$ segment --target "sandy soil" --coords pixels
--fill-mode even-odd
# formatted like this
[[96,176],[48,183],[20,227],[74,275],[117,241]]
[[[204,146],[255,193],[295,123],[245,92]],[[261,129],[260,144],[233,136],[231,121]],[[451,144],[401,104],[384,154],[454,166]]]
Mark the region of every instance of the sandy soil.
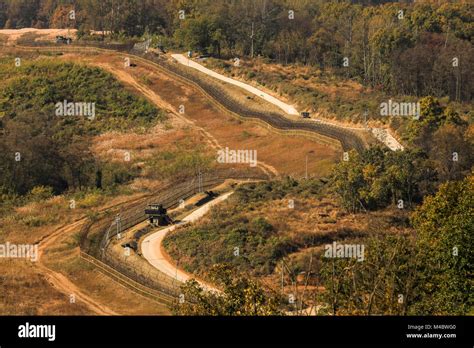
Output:
[[[304,172],[306,154],[311,151],[308,164],[310,174],[318,176],[327,174],[332,164],[338,158],[342,158],[342,150],[304,137],[288,135],[281,135],[259,125],[238,120],[226,112],[217,107],[203,95],[192,88],[163,73],[152,65],[139,63],[137,67],[130,69],[124,68],[123,59],[112,54],[83,55],[73,54],[66,54],[60,59],[79,61],[98,66],[107,70],[127,85],[146,97],[156,105],[183,121],[189,126],[200,131],[211,146],[215,148],[244,149],[257,149],[259,163],[263,169],[274,174],[302,176]],[[185,105],[185,114],[178,113],[180,105]],[[146,75],[148,83],[142,81]]]
[[84,223],[84,220],[80,220],[63,228],[59,229],[44,239],[39,246],[39,257],[38,268],[50,283],[52,285],[68,297],[72,294],[76,297],[76,301],[82,301],[93,313],[101,315],[115,315],[118,314],[106,306],[94,300],[82,291],[64,275],[49,268],[44,265],[42,256],[48,248],[51,248],[59,237],[65,234],[71,233],[71,231],[76,230]]
[[[210,145],[216,148],[227,147],[234,149],[257,149],[259,162],[264,170],[275,173],[290,174],[303,171],[306,152],[314,150],[313,160],[309,162],[309,170],[323,174],[329,163],[333,163],[340,154],[338,150],[306,138],[276,134],[261,126],[239,121],[217,107],[203,95],[147,64],[139,64],[138,68],[124,69],[123,58],[115,54],[101,54],[93,55],[68,53],[63,56],[51,58],[86,62],[100,66],[111,72],[127,85],[154,102],[157,105],[168,110],[183,123],[200,131],[206,138]],[[57,267],[58,259],[55,249],[64,248],[65,238],[73,236],[80,226],[80,221],[61,227],[55,232],[42,234],[40,246],[42,257],[35,270],[41,274],[51,287],[65,295],[75,294],[78,302],[84,305],[91,313],[102,314],[124,313],[115,300],[106,300],[103,294],[107,289],[96,287],[91,293],[91,284],[78,283],[80,278],[72,278]],[[10,41],[14,42],[23,35],[29,33],[37,34],[37,29],[10,32],[0,30],[0,34],[9,35]],[[59,30],[41,31],[41,39],[53,38],[57,35],[65,35]],[[137,296],[130,291],[122,293],[121,298],[133,299]],[[186,112],[183,116],[177,112],[180,104],[186,104]],[[104,276],[103,283],[113,288],[116,284]],[[142,76],[150,76],[151,84],[141,82]],[[95,277],[97,272],[89,272],[91,277]],[[69,252],[69,254],[77,253],[77,249]],[[102,295],[94,292],[101,291]]]
[[5,35],[8,37],[7,44],[11,45],[16,43],[23,35],[28,34],[34,34],[39,36],[34,41],[45,41],[54,40],[56,36],[69,36],[75,38],[77,30],[75,29],[44,29],[26,28],[21,29],[0,29],[0,35]]

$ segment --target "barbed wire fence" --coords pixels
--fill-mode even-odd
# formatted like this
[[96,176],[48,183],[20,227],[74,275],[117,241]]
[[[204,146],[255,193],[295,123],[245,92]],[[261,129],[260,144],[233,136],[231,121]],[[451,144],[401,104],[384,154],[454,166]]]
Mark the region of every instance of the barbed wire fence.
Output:
[[290,120],[280,113],[259,111],[248,107],[224,92],[221,87],[208,78],[205,78],[200,74],[187,68],[176,62],[171,61],[161,55],[150,53],[148,51],[151,46],[151,41],[147,40],[144,42],[114,43],[94,42],[75,42],[67,47],[51,46],[51,43],[20,39],[17,44],[33,47],[41,47],[59,51],[74,50],[74,48],[94,48],[108,50],[112,50],[130,55],[146,60],[152,63],[178,78],[192,84],[197,87],[214,100],[225,109],[245,119],[259,121],[276,129],[284,131],[290,131],[307,133],[315,136],[319,135],[336,141],[340,143],[344,151],[348,151],[354,149],[360,153],[367,147],[362,137],[351,130],[329,124],[304,120]]
[[176,298],[179,294],[179,284],[171,277],[157,270],[145,271],[135,263],[131,263],[117,257],[108,247],[113,238],[147,219],[144,209],[150,204],[159,202],[167,209],[177,206],[183,201],[199,193],[213,188],[229,179],[254,181],[259,180],[269,180],[268,175],[256,172],[246,173],[231,170],[214,173],[208,173],[199,176],[202,178],[193,177],[180,182],[173,182],[163,185],[152,197],[123,208],[118,213],[121,219],[107,215],[95,221],[91,220],[84,224],[80,234],[80,244],[81,252],[86,254],[88,258],[92,258],[114,269],[132,280],[153,290]]
[[[129,278],[151,289],[176,298],[179,291],[173,279],[165,274],[158,271],[145,273],[133,266],[115,258],[107,250],[110,239],[145,220],[144,207],[159,200],[166,209],[178,204],[181,199],[185,199],[200,191],[216,185],[220,182],[218,178],[207,178],[202,182],[193,178],[186,182],[175,183],[163,188],[161,194],[145,202],[140,203],[118,213],[119,219],[103,219],[97,222],[90,221],[84,225],[81,235],[81,251],[92,258],[109,266]],[[107,43],[77,44],[72,45],[79,47],[91,47],[100,49],[113,50],[143,59],[153,63],[167,72],[197,87],[227,110],[241,117],[253,120],[261,121],[277,129],[287,131],[301,131],[314,134],[319,134],[339,141],[345,152],[353,148],[360,152],[365,148],[364,141],[352,131],[331,125],[302,120],[292,121],[277,113],[258,111],[247,107],[225,93],[218,85],[176,62],[148,52],[151,42],[149,40],[140,43],[112,44]],[[94,228],[99,231],[99,239],[88,239],[89,232]],[[47,47],[52,45],[48,43],[40,43],[22,42],[18,44]],[[268,176],[259,175],[260,177],[252,177],[252,179],[267,180]],[[295,179],[297,175],[292,175]]]

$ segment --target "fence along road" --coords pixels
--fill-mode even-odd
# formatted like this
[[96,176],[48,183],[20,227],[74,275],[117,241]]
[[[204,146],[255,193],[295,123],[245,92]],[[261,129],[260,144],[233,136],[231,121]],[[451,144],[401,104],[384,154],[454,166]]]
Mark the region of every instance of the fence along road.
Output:
[[178,78],[182,81],[197,87],[206,95],[223,107],[235,116],[245,119],[259,121],[277,130],[302,135],[319,135],[333,140],[341,144],[344,151],[348,151],[352,149],[361,152],[368,146],[361,136],[358,135],[349,129],[331,124],[314,122],[306,120],[302,120],[294,121],[278,113],[266,112],[253,110],[240,103],[222,91],[219,86],[204,79],[197,74],[184,67],[183,65],[169,62],[168,59],[143,51],[143,44],[134,48],[129,45],[121,45],[117,44],[113,45],[95,43],[86,45],[52,46],[48,43],[32,42],[21,42],[16,48],[29,50],[68,51],[83,53],[87,51],[91,52],[98,51],[109,52],[113,51],[119,53],[128,55],[152,64],[156,67],[160,69],[166,74],[174,76]]
[[[124,275],[120,280],[129,279],[128,284],[132,290],[137,288],[134,282],[145,286],[138,291],[150,293],[157,297],[157,292],[162,294],[169,303],[169,296],[176,298],[179,292],[178,286],[173,277],[157,268],[156,273],[145,275],[132,265],[115,258],[113,253],[108,252],[108,244],[119,233],[123,233],[131,227],[146,220],[144,209],[150,203],[160,203],[168,209],[179,204],[180,201],[221,184],[227,179],[234,179],[240,181],[247,180],[256,181],[269,179],[268,175],[257,173],[242,173],[231,171],[223,171],[216,174],[205,174],[203,178],[192,178],[183,182],[172,182],[155,191],[154,198],[148,198],[122,210],[120,220],[103,218],[98,221],[85,224],[81,233],[81,244],[82,257],[97,265],[105,265]],[[99,234],[101,238],[99,243],[90,240],[89,233],[94,225],[98,225]],[[116,275],[106,271],[106,274],[116,279]],[[105,267],[100,267],[105,271]]]
[[[209,211],[211,207],[227,199],[233,192],[230,192],[218,197],[197,209],[184,218],[183,220],[176,224],[159,230],[146,237],[141,244],[141,248],[143,256],[151,265],[160,271],[169,276],[176,279],[179,282],[185,282],[193,277],[181,270],[176,266],[169,262],[163,254],[161,247],[163,240],[168,233],[180,227],[196,221],[205,215]],[[207,290],[217,291],[215,288],[201,281],[197,280],[204,289]]]
[[[181,64],[195,69],[217,79],[244,89],[253,94],[275,105],[281,109],[286,113],[292,115],[299,115],[298,111],[291,105],[287,104],[263,91],[255,87],[243,82],[225,76],[205,67],[181,54],[171,54],[171,57]],[[404,147],[398,142],[396,138],[391,135],[389,131],[381,128],[374,128],[370,130],[374,137],[386,145],[390,149],[393,151],[400,150],[404,150]],[[340,126],[341,128],[362,131],[366,131],[366,127],[350,127]],[[330,122],[318,120],[318,122],[335,127],[337,126],[330,123]],[[135,46],[139,48],[142,46]]]
[[286,113],[292,115],[298,115],[298,111],[292,106],[283,102],[267,93],[245,83],[233,79],[225,76],[207,68],[180,54],[173,54],[170,56],[183,65],[191,67],[204,73],[215,78],[225,82],[239,87],[246,90],[251,93],[258,96],[272,104],[277,106],[281,109]]
[[[348,130],[337,126],[304,121],[293,121],[278,114],[261,112],[249,109],[226,95],[214,84],[205,81],[195,74],[182,69],[175,64],[169,62],[165,59],[134,50],[124,46],[118,46],[113,50],[108,47],[87,47],[75,46],[61,47],[46,45],[39,45],[31,47],[15,46],[20,49],[62,51],[116,51],[125,53],[154,64],[166,72],[175,75],[192,84],[196,85],[208,95],[230,111],[245,118],[260,120],[275,128],[287,131],[306,131],[312,133],[317,133],[330,138],[338,140],[341,144],[344,150],[355,149],[360,152],[367,146],[359,136]],[[126,266],[113,261],[106,253],[108,243],[113,236],[145,220],[143,204],[122,213],[120,223],[113,221],[103,235],[100,245],[102,253],[92,250],[90,241],[86,242],[85,252],[92,256],[96,256],[100,260],[129,277],[145,285],[171,295],[176,295],[176,289],[163,286],[166,281],[156,283],[145,279],[137,273],[132,271]],[[159,197],[165,201],[165,206],[175,204],[180,199],[184,199],[196,193],[195,189],[183,187],[176,192],[176,187],[165,197]],[[211,188],[223,178],[209,182]],[[87,238],[87,230],[83,233]],[[232,178],[228,175],[225,179]]]
[[135,50],[131,50],[134,54],[144,58],[154,63],[166,72],[171,73],[179,78],[189,82],[200,89],[213,100],[217,102],[233,114],[240,118],[260,121],[274,129],[305,134],[316,134],[336,141],[341,144],[344,151],[348,151],[354,149],[361,153],[367,146],[364,140],[352,130],[326,123],[319,123],[307,120],[301,120],[295,121],[288,118],[279,113],[271,112],[258,111],[247,107],[225,93],[220,86],[201,77],[197,71],[195,72],[181,64],[173,63],[164,58],[152,54],[148,54]]

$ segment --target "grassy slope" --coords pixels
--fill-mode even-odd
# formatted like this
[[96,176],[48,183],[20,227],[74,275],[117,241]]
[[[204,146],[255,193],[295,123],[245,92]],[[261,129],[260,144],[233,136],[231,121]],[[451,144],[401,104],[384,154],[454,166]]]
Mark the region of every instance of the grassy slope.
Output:
[[[214,209],[209,215],[196,225],[170,233],[164,240],[164,246],[168,253],[189,272],[194,272],[204,277],[214,263],[228,263],[238,272],[243,272],[262,278],[273,278],[273,286],[278,287],[278,272],[280,261],[284,259],[291,263],[292,272],[296,274],[307,268],[309,255],[314,254],[318,259],[323,246],[336,240],[350,243],[370,234],[389,231],[400,232],[406,228],[406,216],[399,211],[387,210],[365,214],[347,214],[342,211],[324,184],[316,180],[298,182],[288,181],[279,181],[267,183],[249,184],[239,188],[229,201]],[[234,256],[235,247],[239,248],[239,257]],[[313,265],[313,271],[317,274],[317,261]],[[290,200],[294,200],[294,208],[289,207]]]
[[[33,61],[23,60],[21,67],[14,67],[11,57],[0,60],[0,76],[2,109],[6,110],[5,117],[14,117],[23,111],[33,110],[42,116],[52,119],[57,131],[57,136],[61,136],[61,132],[71,132],[82,135],[94,135],[105,131],[114,130],[127,131],[141,127],[150,127],[158,121],[162,121],[166,118],[164,113],[158,110],[144,99],[129,92],[110,74],[100,69],[72,63],[61,63],[48,59]],[[89,122],[88,118],[71,117],[55,118],[55,104],[64,100],[71,102],[86,102],[95,103],[96,120]]]
[[[411,96],[390,96],[382,91],[364,87],[356,81],[342,79],[334,76],[329,73],[324,73],[316,67],[293,65],[274,64],[267,60],[257,59],[250,61],[241,60],[240,66],[236,67],[232,63],[213,58],[202,61],[206,66],[223,74],[256,85],[269,89],[275,95],[297,105],[299,111],[305,111],[315,112],[315,116],[320,116],[344,122],[362,123],[364,110],[368,110],[368,122],[375,124],[387,124],[400,135],[405,134],[409,119],[401,117],[381,117],[379,113],[381,102],[386,102],[390,99],[395,100],[416,102],[419,98]],[[462,115],[474,115],[473,105],[452,103],[455,109]],[[449,103],[446,98],[442,104]]]

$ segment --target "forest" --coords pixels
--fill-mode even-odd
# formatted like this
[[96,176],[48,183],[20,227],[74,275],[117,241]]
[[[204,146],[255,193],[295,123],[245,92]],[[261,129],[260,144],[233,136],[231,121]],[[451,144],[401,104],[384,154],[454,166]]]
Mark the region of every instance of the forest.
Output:
[[[93,156],[90,148],[92,137],[107,131],[120,131],[149,126],[164,120],[166,116],[142,98],[136,96],[124,89],[122,85],[109,74],[99,69],[68,63],[64,64],[45,61],[41,61],[15,68],[4,58],[0,62],[2,80],[0,94],[0,132],[0,196],[1,200],[0,209],[10,203],[21,204],[21,197],[27,198],[36,192],[48,196],[74,190],[85,190],[89,188],[109,189],[131,179],[136,173],[127,164],[103,163]],[[97,118],[94,123],[79,117],[55,117],[54,108],[58,100],[74,99],[97,102]]]
[[[451,100],[472,101],[474,91],[472,66],[474,62],[473,40],[474,36],[474,5],[468,1],[411,1],[396,3],[388,1],[257,0],[219,1],[203,0],[108,0],[102,1],[80,0],[76,1],[58,0],[1,0],[0,5],[0,28],[76,28],[83,39],[104,40],[100,35],[90,35],[90,29],[118,39],[151,37],[156,45],[204,52],[220,57],[264,57],[283,64],[294,63],[317,66],[348,78],[353,78],[373,88],[399,94],[422,96],[431,95],[438,97],[448,96]],[[74,10],[74,16],[68,15]]]

